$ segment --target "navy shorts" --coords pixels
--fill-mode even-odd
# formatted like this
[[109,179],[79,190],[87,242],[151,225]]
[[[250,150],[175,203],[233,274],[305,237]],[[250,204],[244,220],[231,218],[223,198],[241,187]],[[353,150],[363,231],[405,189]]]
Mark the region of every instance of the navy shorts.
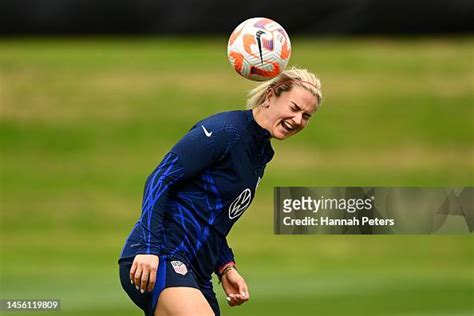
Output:
[[152,292],[146,292],[142,294],[130,281],[130,271],[134,258],[123,258],[119,260],[121,285],[133,302],[144,311],[145,316],[153,316],[158,300],[160,294],[165,288],[172,287],[190,287],[195,288],[201,291],[214,312],[216,316],[220,316],[220,312],[216,296],[212,287],[212,283],[204,284],[199,284],[193,271],[181,261],[177,259],[164,256],[160,256],[160,259],[155,286]]

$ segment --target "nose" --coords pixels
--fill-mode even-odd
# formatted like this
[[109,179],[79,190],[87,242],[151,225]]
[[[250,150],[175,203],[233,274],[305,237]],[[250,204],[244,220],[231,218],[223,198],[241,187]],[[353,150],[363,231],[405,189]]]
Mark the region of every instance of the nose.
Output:
[[302,113],[298,113],[298,115],[297,113],[293,119],[296,125],[301,126],[303,123],[303,115]]

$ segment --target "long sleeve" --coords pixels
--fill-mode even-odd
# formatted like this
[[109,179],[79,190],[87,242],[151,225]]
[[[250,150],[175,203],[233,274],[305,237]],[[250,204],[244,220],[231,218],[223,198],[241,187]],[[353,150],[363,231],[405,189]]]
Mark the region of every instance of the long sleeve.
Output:
[[235,262],[234,254],[233,253],[231,248],[229,247],[226,239],[223,239],[220,245],[218,259],[214,268],[214,272],[217,274],[220,269],[226,264],[230,262]]
[[173,153],[168,153],[160,164],[147,179],[144,192],[142,206],[142,214],[139,222],[142,229],[142,241],[141,246],[138,250],[138,253],[147,254],[154,254],[159,255],[162,245],[161,241],[163,237],[162,224],[163,218],[166,208],[166,202],[170,187],[171,187],[185,176],[184,169],[181,164],[177,155]]
[[237,132],[229,128],[225,128],[215,129],[210,132],[211,126],[207,127],[208,129],[202,125],[198,124],[191,129],[171,150],[164,158],[160,164],[152,173],[148,178],[145,185],[142,207],[142,215],[139,221],[142,231],[141,242],[137,253],[160,255],[164,244],[163,222],[163,218],[166,211],[167,200],[169,195],[173,188],[181,183],[190,179],[212,165],[222,157],[233,143],[238,137]]

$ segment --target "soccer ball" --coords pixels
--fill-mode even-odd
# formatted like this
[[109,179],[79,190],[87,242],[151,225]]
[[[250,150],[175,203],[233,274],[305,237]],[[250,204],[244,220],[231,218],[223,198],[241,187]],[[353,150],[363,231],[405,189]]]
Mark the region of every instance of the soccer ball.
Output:
[[258,81],[263,81],[271,79],[281,73],[287,66],[291,53],[291,45],[289,37],[283,27],[273,20],[266,18],[259,17],[246,20],[236,27],[229,39],[227,52],[230,63],[237,73],[248,79]]

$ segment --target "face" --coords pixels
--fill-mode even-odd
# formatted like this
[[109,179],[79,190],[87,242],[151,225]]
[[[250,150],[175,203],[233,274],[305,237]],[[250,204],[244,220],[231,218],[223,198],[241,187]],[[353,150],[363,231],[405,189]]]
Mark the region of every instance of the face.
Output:
[[270,91],[265,101],[268,126],[272,137],[281,140],[285,139],[296,134],[305,128],[309,120],[316,110],[317,108],[317,98],[309,91],[299,86],[295,86],[290,91],[284,92],[277,98],[273,92],[274,91]]

